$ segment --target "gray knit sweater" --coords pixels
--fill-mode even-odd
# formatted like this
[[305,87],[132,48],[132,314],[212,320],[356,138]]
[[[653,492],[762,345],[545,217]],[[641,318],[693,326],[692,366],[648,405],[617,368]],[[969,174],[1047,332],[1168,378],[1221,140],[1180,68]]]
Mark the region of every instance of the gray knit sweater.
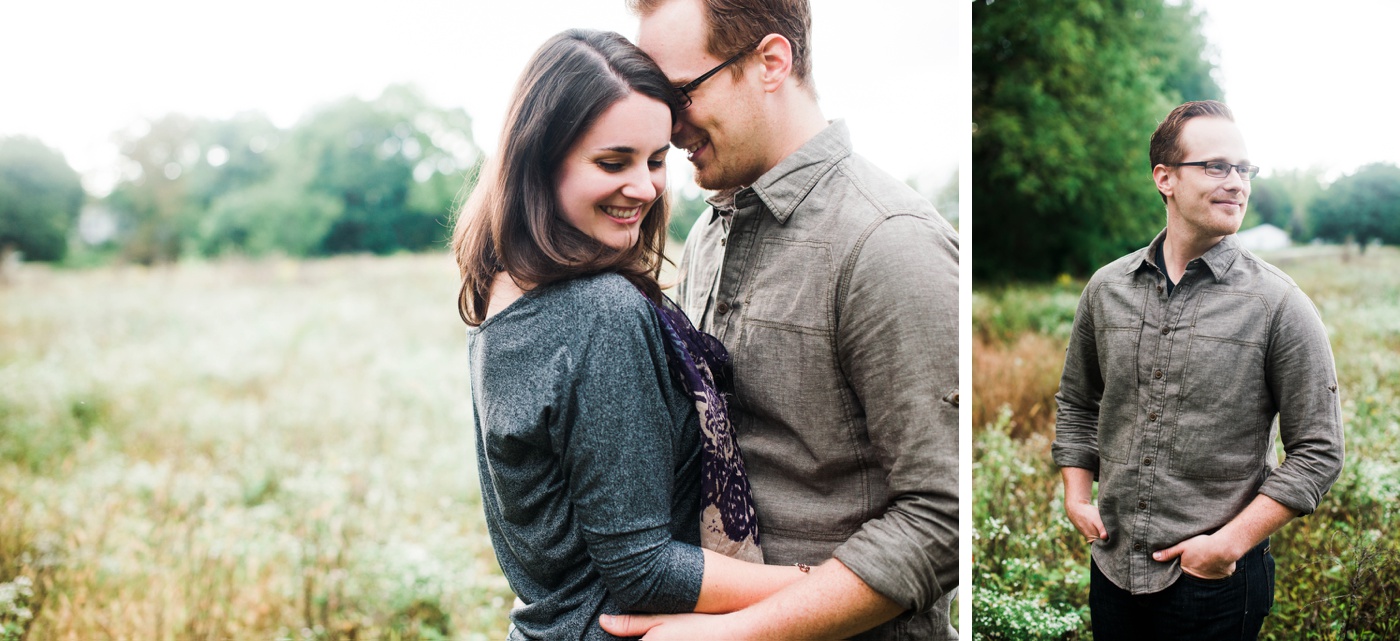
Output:
[[511,639],[613,639],[596,625],[599,614],[627,611],[680,612],[693,610],[699,594],[704,562],[699,545],[699,429],[694,405],[669,377],[662,330],[645,298],[621,276],[608,274],[554,284],[529,293],[467,333],[476,433],[477,458],[485,514],[495,553],[510,584],[525,606],[513,610]]

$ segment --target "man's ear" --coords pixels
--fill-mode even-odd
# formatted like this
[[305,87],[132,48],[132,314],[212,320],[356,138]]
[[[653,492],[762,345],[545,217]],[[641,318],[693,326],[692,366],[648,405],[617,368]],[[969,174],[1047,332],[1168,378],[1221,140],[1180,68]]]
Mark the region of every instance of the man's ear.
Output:
[[1153,169],[1153,177],[1158,190],[1164,197],[1171,198],[1175,181],[1170,169],[1164,165],[1158,164]]
[[762,65],[760,79],[765,91],[772,93],[781,87],[792,71],[792,48],[789,40],[779,34],[769,34],[761,42],[757,49]]

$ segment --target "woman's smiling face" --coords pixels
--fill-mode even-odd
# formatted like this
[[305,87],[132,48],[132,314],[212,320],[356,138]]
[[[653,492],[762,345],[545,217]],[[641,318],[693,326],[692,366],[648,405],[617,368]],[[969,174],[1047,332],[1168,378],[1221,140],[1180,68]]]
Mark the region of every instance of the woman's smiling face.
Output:
[[587,132],[579,138],[566,154],[557,174],[556,196],[566,222],[612,249],[625,250],[637,243],[641,224],[651,205],[664,191],[666,183],[665,161],[672,126],[670,109],[664,103],[634,92],[605,110]]

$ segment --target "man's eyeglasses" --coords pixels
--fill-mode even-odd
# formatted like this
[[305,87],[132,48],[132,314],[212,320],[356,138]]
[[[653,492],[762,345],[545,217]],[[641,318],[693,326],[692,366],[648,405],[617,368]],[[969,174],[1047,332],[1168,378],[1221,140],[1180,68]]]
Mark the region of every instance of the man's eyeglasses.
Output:
[[691,81],[675,89],[678,95],[678,108],[682,110],[687,109],[692,103],[691,93],[702,83],[726,67],[736,62],[753,51],[763,40],[759,40],[710,70]]
[[1198,161],[1169,164],[1168,166],[1198,166],[1203,167],[1206,175],[1215,178],[1227,178],[1232,168],[1236,170],[1242,180],[1249,181],[1256,177],[1260,170],[1259,166],[1244,164],[1233,164],[1221,161]]

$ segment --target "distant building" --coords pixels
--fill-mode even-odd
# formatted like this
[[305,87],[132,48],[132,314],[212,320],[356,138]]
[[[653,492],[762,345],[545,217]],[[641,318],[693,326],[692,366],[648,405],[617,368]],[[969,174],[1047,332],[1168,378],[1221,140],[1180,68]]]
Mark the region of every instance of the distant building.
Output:
[[1287,231],[1271,224],[1265,223],[1239,232],[1236,237],[1242,246],[1251,251],[1267,251],[1287,248],[1292,244]]

